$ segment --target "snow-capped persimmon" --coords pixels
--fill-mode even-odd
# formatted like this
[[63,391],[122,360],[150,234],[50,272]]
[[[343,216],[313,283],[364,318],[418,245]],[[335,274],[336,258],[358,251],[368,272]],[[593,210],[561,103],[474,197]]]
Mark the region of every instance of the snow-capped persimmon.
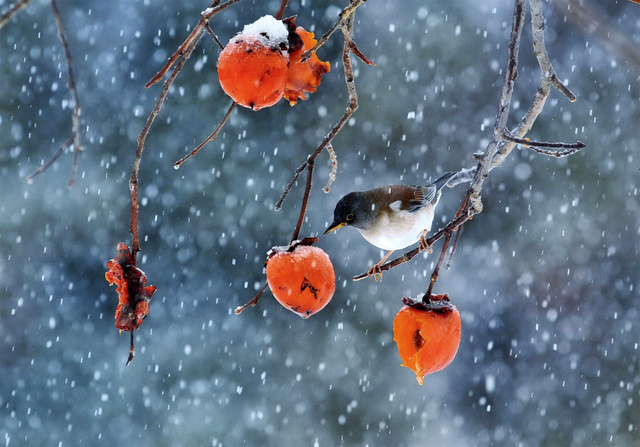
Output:
[[255,22],[244,27],[243,31],[231,39],[220,55],[218,62],[218,76],[222,89],[238,104],[251,109],[256,110],[276,104],[283,96],[287,79],[288,61],[288,30],[282,21],[277,20],[271,16],[265,16]]
[[315,45],[314,34],[295,26],[295,16],[280,21],[268,15],[244,27],[243,31],[233,37],[222,51],[218,60],[218,76],[222,89],[238,104],[255,110],[275,105],[283,96],[294,106],[298,99],[306,99],[305,93],[316,91],[322,76],[330,70],[330,64],[319,60],[315,54],[303,62],[301,56]]
[[451,363],[457,353],[461,336],[461,322],[460,315],[456,307],[451,304],[447,295],[433,295],[426,302],[416,301],[407,298],[403,299],[404,305],[395,317],[393,325],[394,339],[398,347],[399,354],[403,362],[402,366],[408,367],[415,372],[418,383],[422,386],[424,376],[444,369]]
[[310,245],[292,244],[292,247],[272,250],[266,266],[266,274],[269,287],[277,301],[286,308],[296,313],[305,319],[323,309],[331,299],[335,290],[335,275],[333,267],[328,255],[321,249]]
[[302,39],[302,46],[294,51],[290,51],[289,56],[288,74],[284,97],[292,106],[296,104],[298,99],[306,100],[305,93],[311,93],[315,92],[321,81],[321,76],[330,71],[330,63],[321,61],[315,53],[305,62],[301,62],[302,56],[305,52],[313,47],[317,42],[314,37],[314,33],[306,31],[300,25],[295,29],[295,33]]

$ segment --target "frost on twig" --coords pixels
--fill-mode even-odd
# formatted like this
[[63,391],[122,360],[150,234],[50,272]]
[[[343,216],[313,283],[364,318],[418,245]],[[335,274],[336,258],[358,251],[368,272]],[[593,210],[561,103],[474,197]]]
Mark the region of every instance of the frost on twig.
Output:
[[[501,165],[517,144],[527,145],[533,150],[541,154],[558,157],[571,155],[581,150],[584,146],[582,142],[570,143],[548,143],[532,141],[525,138],[543,109],[552,87],[556,89],[573,102],[576,98],[566,85],[560,81],[553,68],[546,49],[544,38],[544,19],[540,0],[530,0],[533,48],[540,70],[540,78],[539,85],[529,108],[518,126],[512,130],[508,130],[507,126],[510,110],[511,100],[516,79],[518,55],[520,47],[520,40],[525,17],[525,0],[515,0],[512,28],[508,48],[508,57],[506,70],[492,137],[485,151],[473,157],[479,162],[475,167],[461,170],[450,182],[450,187],[465,182],[470,182],[470,186],[454,219],[426,240],[427,244],[431,245],[442,237],[446,237],[440,257],[433,272],[428,292],[430,293],[437,277],[452,235],[466,222],[482,211],[481,192],[484,182],[492,169]],[[418,247],[380,266],[382,272],[413,259],[422,249]],[[367,272],[353,278],[357,280],[370,276]]]
[[331,171],[326,185],[323,189],[324,193],[329,193],[331,185],[336,178],[337,172],[337,165],[338,167],[337,157],[331,143],[329,143],[326,147],[330,157],[331,167]]

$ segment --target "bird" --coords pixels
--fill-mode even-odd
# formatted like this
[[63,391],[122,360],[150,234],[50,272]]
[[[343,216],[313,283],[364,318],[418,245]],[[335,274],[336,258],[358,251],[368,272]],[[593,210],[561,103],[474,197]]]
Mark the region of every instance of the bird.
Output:
[[403,185],[388,185],[365,191],[351,192],[340,199],[335,207],[333,221],[323,234],[325,235],[345,226],[355,227],[369,243],[388,252],[380,261],[369,270],[367,276],[373,275],[375,280],[380,282],[382,278],[381,266],[395,250],[403,249],[419,241],[421,249],[432,252],[424,236],[431,230],[435,208],[440,198],[442,188],[448,184],[458,172],[446,172],[425,186]]

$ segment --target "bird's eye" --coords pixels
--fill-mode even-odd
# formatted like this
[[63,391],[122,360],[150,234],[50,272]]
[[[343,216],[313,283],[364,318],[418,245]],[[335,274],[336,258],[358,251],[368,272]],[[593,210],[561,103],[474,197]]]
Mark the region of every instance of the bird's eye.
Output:
[[346,216],[346,221],[352,221],[354,218],[355,217],[353,213],[351,213]]

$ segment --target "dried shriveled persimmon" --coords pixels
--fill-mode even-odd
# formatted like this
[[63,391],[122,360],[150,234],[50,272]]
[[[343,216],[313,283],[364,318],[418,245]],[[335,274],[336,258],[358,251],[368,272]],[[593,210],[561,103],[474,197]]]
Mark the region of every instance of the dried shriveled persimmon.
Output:
[[335,290],[335,275],[333,267],[328,255],[321,249],[310,245],[292,244],[291,248],[273,249],[267,262],[266,269],[267,281],[270,289],[278,302],[289,310],[296,313],[305,319],[323,309],[331,299]]
[[120,331],[132,331],[129,359],[127,365],[133,360],[133,331],[138,329],[143,320],[149,314],[149,302],[156,290],[156,286],[145,286],[147,278],[143,271],[133,265],[133,259],[129,247],[123,243],[117,243],[118,256],[107,262],[108,271],[104,275],[110,285],[116,284],[119,302],[115,312],[115,325]]
[[245,26],[242,32],[233,37],[222,51],[218,60],[218,75],[221,86],[225,92],[238,104],[251,109],[256,110],[276,104],[283,96],[287,79],[288,61],[288,38],[289,32],[284,23],[270,16],[264,16],[253,23]]
[[302,56],[305,52],[313,47],[317,42],[314,37],[314,33],[306,31],[299,26],[295,29],[295,33],[302,39],[302,46],[294,51],[290,50],[289,57],[288,74],[284,96],[292,106],[296,104],[298,99],[306,100],[305,92],[311,93],[315,92],[321,81],[322,76],[330,71],[330,63],[321,61],[315,53],[306,61],[301,62]]
[[415,372],[418,383],[422,386],[424,376],[428,374],[442,370],[450,364],[456,355],[459,346],[461,334],[461,321],[459,312],[450,302],[447,295],[434,295],[426,302],[415,301],[407,298],[402,299],[405,304],[396,315],[393,325],[394,339],[398,347],[399,354],[403,362],[402,366],[408,367]]

